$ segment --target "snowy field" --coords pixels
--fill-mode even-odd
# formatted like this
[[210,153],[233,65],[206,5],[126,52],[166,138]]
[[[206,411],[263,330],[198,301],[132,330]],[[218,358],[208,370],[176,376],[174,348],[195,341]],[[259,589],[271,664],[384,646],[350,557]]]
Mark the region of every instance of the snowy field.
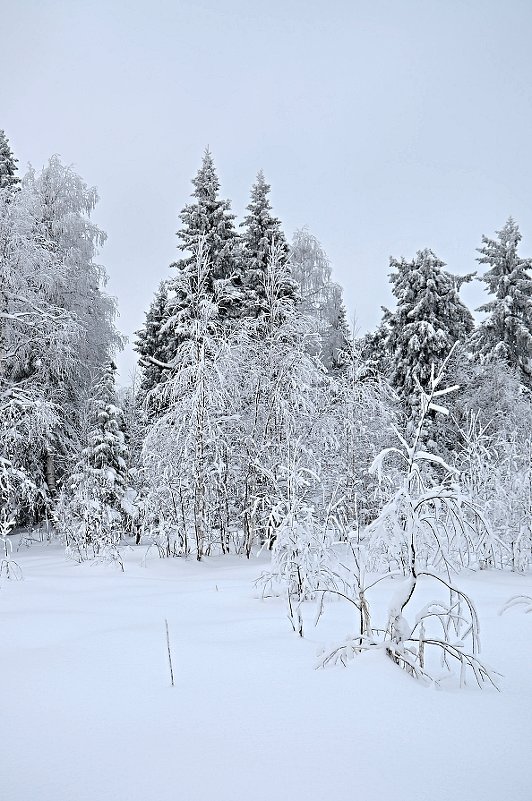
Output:
[[[380,652],[360,656],[347,667],[316,669],[318,649],[338,642],[354,629],[349,604],[330,602],[317,628],[313,628],[314,605],[305,609],[305,640],[294,635],[280,599],[262,600],[253,584],[269,558],[264,554],[247,562],[235,557],[210,558],[204,561],[160,560],[153,554],[142,564],[145,547],[124,550],[125,573],[110,566],[68,563],[59,547],[36,545],[15,554],[25,576],[22,582],[3,582],[0,590],[2,690],[0,729],[3,746],[0,798],[11,801],[339,801],[343,799],[371,801],[525,801],[532,799],[532,616],[515,607],[499,617],[498,610],[513,595],[532,592],[532,577],[497,573],[463,574],[459,583],[475,599],[480,617],[483,660],[503,674],[500,694],[492,689],[427,689],[402,672]],[[170,628],[176,686],[171,688],[165,641],[165,617]],[[385,604],[394,584],[387,580],[376,589],[377,604]]]

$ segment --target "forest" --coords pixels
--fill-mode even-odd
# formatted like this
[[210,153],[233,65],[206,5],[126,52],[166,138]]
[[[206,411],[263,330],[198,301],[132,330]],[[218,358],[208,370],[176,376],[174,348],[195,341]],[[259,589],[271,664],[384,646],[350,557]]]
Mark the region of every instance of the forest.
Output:
[[[470,275],[455,275],[430,248],[389,262],[394,308],[384,309],[379,327],[366,334],[353,330],[328,259],[317,237],[304,227],[288,241],[270,203],[270,185],[258,171],[244,219],[238,222],[222,192],[211,152],[207,148],[177,222],[177,258],[153,298],[146,298],[146,318],[135,339],[139,368],[131,387],[117,387],[115,358],[124,341],[116,326],[117,302],[105,292],[106,271],[97,261],[106,236],[91,220],[98,193],[55,155],[43,168],[20,175],[6,134],[0,134],[0,575],[2,583],[24,577],[17,553],[36,544],[60,543],[68,560],[126,569],[124,554],[136,549],[157,559],[205,562],[212,558],[239,557],[243,567],[261,554],[257,588],[262,598],[278,598],[294,632],[303,639],[310,624],[304,613],[312,600],[318,620],[340,601],[352,610],[355,629],[346,640],[320,652],[320,665],[346,663],[359,654],[379,650],[407,674],[427,684],[439,683],[443,672],[459,676],[459,683],[498,686],[498,674],[480,660],[478,616],[473,598],[460,587],[463,570],[528,574],[532,555],[532,260],[521,255],[519,224],[509,217],[494,234],[481,235]],[[483,281],[487,301],[473,311],[459,298],[462,284]],[[395,581],[387,609],[375,620],[371,589],[392,577]],[[507,605],[532,606],[526,595],[514,595]],[[418,602],[419,587],[430,588],[429,601]]]

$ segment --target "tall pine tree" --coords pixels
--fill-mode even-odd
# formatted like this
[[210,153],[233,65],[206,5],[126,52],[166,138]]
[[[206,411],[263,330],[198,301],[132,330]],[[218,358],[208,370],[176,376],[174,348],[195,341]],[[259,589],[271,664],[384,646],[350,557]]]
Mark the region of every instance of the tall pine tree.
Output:
[[495,297],[477,310],[488,314],[476,331],[473,340],[474,349],[481,358],[487,360],[499,359],[505,361],[512,369],[516,370],[523,383],[528,386],[532,386],[532,277],[530,273],[532,269],[532,259],[521,258],[517,252],[521,236],[518,226],[511,216],[502,229],[497,232],[497,240],[483,236],[478,261],[490,267],[481,279],[486,283],[488,292]]
[[21,181],[16,175],[16,165],[18,160],[14,157],[4,130],[0,129],[0,189],[11,188],[17,185]]
[[[241,224],[243,228],[241,255],[244,274],[243,278],[247,299],[246,315],[258,316],[267,309],[266,286],[268,266],[272,258],[273,248],[275,248],[275,256],[280,268],[287,266],[289,262],[289,248],[282,230],[280,220],[272,215],[272,208],[269,198],[271,187],[267,184],[261,169],[257,175],[256,181],[251,190],[251,199],[247,209],[249,213]],[[287,269],[285,284],[280,288],[283,299],[296,302],[298,294],[296,283],[290,279]]]
[[219,197],[220,185],[210,151],[206,148],[201,167],[193,180],[194,190],[192,194],[193,202],[186,205],[179,216],[183,224],[177,233],[180,243],[178,247],[188,255],[173,265],[179,273],[170,286],[174,293],[171,303],[173,313],[183,311],[188,304],[186,287],[188,283],[188,274],[193,274],[196,269],[200,248],[202,253],[202,262],[207,262],[209,267],[204,291],[218,304],[218,315],[221,320],[240,316],[241,290],[241,280],[236,253],[238,238],[234,225],[235,216],[230,210],[230,202]]
[[144,327],[136,332],[137,338],[135,345],[135,349],[140,356],[139,362],[142,369],[142,375],[137,398],[137,403],[143,403],[149,394],[156,386],[165,381],[168,375],[168,370],[161,367],[159,363],[166,363],[173,357],[170,336],[165,327],[169,317],[168,302],[168,281],[161,281],[147,312]]
[[81,559],[99,555],[105,547],[115,547],[120,541],[124,528],[123,524],[122,501],[128,484],[127,451],[123,429],[123,414],[117,403],[115,388],[115,378],[116,366],[111,362],[105,370],[101,379],[96,386],[92,403],[93,411],[92,424],[88,432],[87,441],[59,507],[59,528],[63,530],[67,546]]
[[397,306],[394,312],[385,312],[387,337],[384,345],[390,355],[392,368],[391,383],[408,408],[415,407],[419,396],[418,383],[423,387],[427,386],[433,366],[437,370],[455,342],[466,340],[473,328],[473,317],[459,297],[459,286],[465,280],[470,280],[471,275],[461,279],[443,270],[445,265],[429,248],[418,252],[411,262],[390,259],[391,266],[395,271],[390,277]]

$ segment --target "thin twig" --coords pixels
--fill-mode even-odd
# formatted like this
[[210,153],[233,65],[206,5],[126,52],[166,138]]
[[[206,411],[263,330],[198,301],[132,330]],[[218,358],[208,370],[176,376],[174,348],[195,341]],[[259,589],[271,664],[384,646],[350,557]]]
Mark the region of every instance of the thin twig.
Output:
[[165,619],[166,635],[168,656],[170,672],[171,680],[171,686],[174,687],[174,678],[172,662],[171,653],[168,622],[166,618]]

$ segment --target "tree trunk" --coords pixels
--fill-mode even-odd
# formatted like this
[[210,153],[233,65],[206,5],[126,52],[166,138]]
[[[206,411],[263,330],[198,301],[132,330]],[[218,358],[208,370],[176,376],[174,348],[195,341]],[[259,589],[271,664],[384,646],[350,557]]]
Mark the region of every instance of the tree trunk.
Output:
[[52,452],[47,449],[45,456],[45,477],[46,481],[50,494],[52,497],[56,495],[56,488],[55,467]]

